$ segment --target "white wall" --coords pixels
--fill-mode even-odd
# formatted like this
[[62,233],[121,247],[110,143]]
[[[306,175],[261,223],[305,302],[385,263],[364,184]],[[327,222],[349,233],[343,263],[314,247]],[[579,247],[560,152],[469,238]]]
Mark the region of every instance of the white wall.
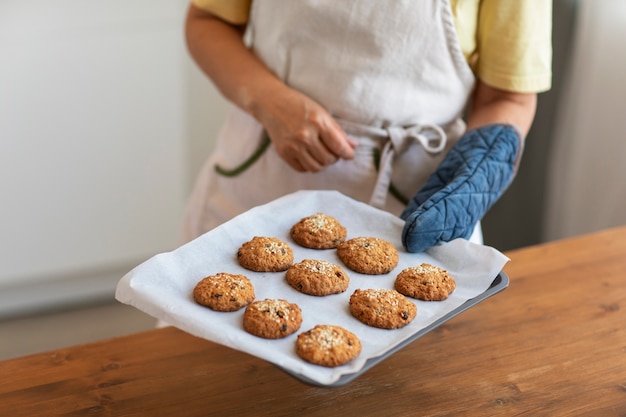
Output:
[[573,58],[558,109],[553,151],[550,162],[546,215],[545,240],[551,240],[595,231],[614,226],[626,224],[626,118],[624,112],[626,108],[626,2],[622,0],[580,0]]
[[0,314],[78,300],[111,295],[116,281],[132,267],[156,253],[176,248],[179,221],[192,178],[208,150],[226,108],[222,100],[191,64],[184,46],[182,26],[186,0],[114,0],[103,2],[80,0],[1,0],[0,11]]

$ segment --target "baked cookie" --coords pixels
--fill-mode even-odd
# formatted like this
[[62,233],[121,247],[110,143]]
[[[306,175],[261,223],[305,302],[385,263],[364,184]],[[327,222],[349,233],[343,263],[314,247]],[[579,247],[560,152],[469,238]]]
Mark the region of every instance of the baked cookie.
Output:
[[403,295],[396,291],[388,289],[357,289],[351,296],[349,302],[349,306],[351,314],[362,322],[370,326],[385,329],[394,329],[403,327],[410,323],[415,317],[417,313],[417,307]]
[[339,244],[337,248],[337,254],[344,264],[350,269],[356,272],[373,275],[389,273],[395,268],[399,260],[398,252],[393,244],[385,240],[374,237],[356,237]]
[[256,336],[268,339],[276,339],[285,337],[295,332],[300,328],[302,321],[302,315],[299,306],[282,299],[264,299],[266,300],[255,301],[247,306],[243,318],[243,327],[247,332]]
[[298,223],[294,224],[290,230],[290,234],[294,241],[303,247],[315,249],[325,249],[336,248],[339,243],[345,241],[347,234],[346,228],[335,218],[329,215],[322,213],[317,213],[310,216],[302,218]]
[[222,272],[206,277],[196,284],[193,291],[194,300],[198,303],[217,311],[229,312],[238,310],[252,302],[255,298],[255,294],[253,285],[247,276]]
[[286,273],[286,280],[293,288],[305,294],[317,296],[324,296],[344,292],[348,288],[349,282],[349,277],[341,267],[324,260],[318,260],[306,259],[291,266]]
[[327,325],[317,325],[313,328],[298,335],[296,343],[296,352],[299,357],[310,363],[327,367],[336,367],[347,363],[356,358],[361,353],[361,343],[358,337],[354,334],[339,326]]
[[237,258],[240,265],[247,269],[258,272],[277,272],[287,270],[293,262],[294,258],[291,247],[286,243],[277,238],[269,237],[256,236],[251,240],[244,243],[239,249],[237,253]]
[[424,263],[420,265],[407,268],[400,272],[397,277],[394,285],[396,290],[405,295],[414,298],[427,301],[439,301],[447,299],[449,294],[453,292],[456,286],[455,280],[445,270],[427,263]]

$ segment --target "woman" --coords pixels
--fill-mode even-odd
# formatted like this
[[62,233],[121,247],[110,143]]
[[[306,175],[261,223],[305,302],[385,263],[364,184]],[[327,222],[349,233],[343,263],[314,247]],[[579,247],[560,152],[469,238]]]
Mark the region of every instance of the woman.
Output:
[[551,87],[550,0],[437,0],[384,2],[373,0],[301,0],[297,1],[263,0],[246,1],[194,0],[187,17],[186,38],[192,57],[234,107],[220,133],[216,149],[199,175],[186,212],[185,239],[189,240],[252,207],[301,189],[332,189],[391,212],[407,220],[402,239],[408,250],[418,252],[438,243],[460,237],[481,241],[478,221],[504,191],[515,174],[525,136],[535,115],[536,94]]

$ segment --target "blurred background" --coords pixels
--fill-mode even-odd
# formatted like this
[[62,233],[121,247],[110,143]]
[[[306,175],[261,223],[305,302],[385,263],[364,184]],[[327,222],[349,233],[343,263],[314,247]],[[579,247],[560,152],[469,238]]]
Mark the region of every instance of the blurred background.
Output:
[[[227,110],[227,104],[190,61],[183,40],[183,21],[187,0],[80,1],[76,0],[0,1],[0,277],[0,359],[153,327],[155,321],[131,308],[117,304],[112,296],[117,282],[126,272],[155,254],[178,247],[177,229],[192,181],[206,157]],[[621,159],[626,153],[622,113],[626,105],[626,3],[622,0],[554,0],[554,74],[552,91],[540,95],[537,118],[526,143],[524,158],[516,181],[483,221],[485,243],[503,251],[626,224],[626,166]]]

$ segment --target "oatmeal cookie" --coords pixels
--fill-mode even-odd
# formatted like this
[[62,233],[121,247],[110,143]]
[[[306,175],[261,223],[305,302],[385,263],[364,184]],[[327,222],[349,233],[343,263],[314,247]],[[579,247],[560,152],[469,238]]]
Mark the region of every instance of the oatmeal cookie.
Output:
[[441,301],[447,299],[450,293],[452,293],[456,287],[456,282],[445,270],[427,263],[424,263],[418,266],[409,267],[401,271],[396,278],[394,286],[396,290],[405,295],[414,298],[426,301]]
[[345,241],[347,234],[347,230],[335,217],[322,213],[317,213],[310,216],[302,218],[299,222],[293,225],[290,230],[290,234],[294,241],[303,247],[315,249],[325,249],[336,248],[339,243]]
[[385,240],[374,237],[356,237],[339,244],[337,248],[337,254],[344,264],[350,269],[356,272],[372,275],[382,274],[386,274],[392,271],[398,263],[399,257],[397,250],[393,244]]
[[255,297],[254,287],[250,280],[244,275],[232,274],[222,272],[206,277],[196,284],[193,291],[194,300],[198,303],[217,311],[222,311],[226,312],[238,310],[252,302]]
[[317,325],[313,328],[298,335],[296,343],[296,352],[299,357],[310,363],[327,367],[336,367],[347,363],[356,358],[361,353],[361,343],[358,337],[349,331],[339,326],[327,325]]
[[282,299],[264,299],[266,300],[255,301],[247,306],[243,318],[243,326],[245,331],[256,336],[268,339],[276,339],[285,337],[295,332],[300,328],[302,321],[302,314],[299,306]]
[[394,290],[386,289],[357,289],[351,296],[349,302],[349,306],[351,314],[366,325],[384,329],[395,329],[403,327],[410,323],[416,317],[417,311],[417,307],[403,295]]
[[348,288],[349,282],[349,277],[341,267],[324,260],[306,259],[291,266],[286,273],[286,280],[293,288],[305,294],[317,296],[324,296],[344,292]]
[[239,249],[237,253],[237,258],[240,265],[247,269],[258,272],[277,272],[287,270],[293,262],[294,258],[291,247],[286,243],[275,237],[268,237],[256,236],[251,240],[244,243]]

